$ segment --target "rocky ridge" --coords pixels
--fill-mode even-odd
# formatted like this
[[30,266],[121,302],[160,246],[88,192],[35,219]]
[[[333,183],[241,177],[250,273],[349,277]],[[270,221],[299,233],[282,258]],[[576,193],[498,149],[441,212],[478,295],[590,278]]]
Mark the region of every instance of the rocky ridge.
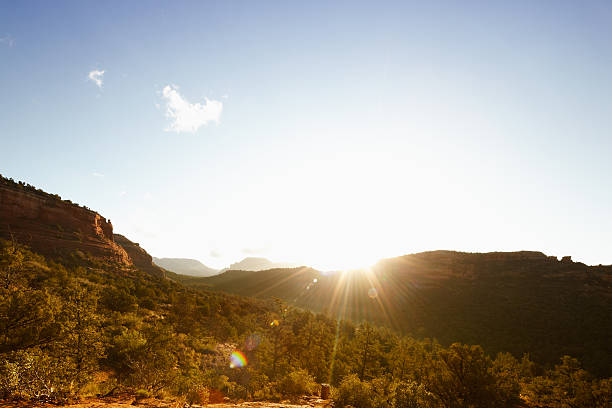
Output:
[[47,193],[28,184],[5,178],[0,175],[0,238],[17,241],[46,256],[55,257],[69,256],[78,251],[100,260],[114,262],[127,266],[135,266],[156,276],[164,276],[165,270],[152,263],[152,257],[136,243],[119,234],[114,234],[112,223],[98,213],[86,207],[80,206],[68,200],[62,200],[60,196]]
[[47,256],[58,256],[65,255],[78,250],[98,258],[121,263],[127,265],[131,264],[130,258],[125,250],[114,241],[112,223],[93,210],[75,204],[56,195],[46,193],[27,184],[0,177],[0,238],[16,240]]

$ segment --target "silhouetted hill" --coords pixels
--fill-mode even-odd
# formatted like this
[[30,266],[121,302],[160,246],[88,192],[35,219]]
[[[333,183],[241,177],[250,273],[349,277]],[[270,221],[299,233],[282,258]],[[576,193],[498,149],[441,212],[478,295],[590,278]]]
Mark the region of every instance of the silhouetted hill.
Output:
[[509,351],[518,356],[529,352],[536,361],[553,364],[564,353],[577,357],[592,371],[602,375],[610,375],[612,364],[612,351],[609,340],[612,327],[612,266],[589,266],[571,261],[568,256],[561,261],[539,252],[519,252],[467,253],[448,251],[433,251],[383,260],[371,269],[326,275],[308,268],[278,269],[247,273],[226,272],[215,277],[195,280],[189,284],[255,297],[279,297],[298,306],[329,313],[333,316],[359,321],[364,319],[422,337],[435,337],[445,345],[455,341],[483,345],[488,352]]
[[219,272],[218,270],[211,268],[203,264],[198,260],[182,258],[157,258],[153,257],[153,262],[157,265],[167,270],[184,275],[204,277],[215,275]]
[[257,271],[276,268],[292,268],[298,266],[290,263],[277,263],[273,262],[265,258],[259,257],[247,257],[240,261],[232,264],[227,268],[225,268],[221,271],[234,270],[253,271]]

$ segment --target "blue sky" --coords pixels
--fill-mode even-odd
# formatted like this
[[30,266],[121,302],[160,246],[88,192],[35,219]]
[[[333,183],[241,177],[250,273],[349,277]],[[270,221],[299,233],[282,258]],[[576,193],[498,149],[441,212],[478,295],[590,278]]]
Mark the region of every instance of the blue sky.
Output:
[[154,256],[195,258],[219,268],[246,256],[261,256],[333,269],[366,265],[380,258],[431,249],[452,249],[470,251],[537,249],[551,255],[569,255],[588,264],[612,264],[612,188],[612,3],[604,1],[424,2],[146,2],[0,2],[0,174],[33,184],[94,209],[113,221],[116,231],[139,243]]

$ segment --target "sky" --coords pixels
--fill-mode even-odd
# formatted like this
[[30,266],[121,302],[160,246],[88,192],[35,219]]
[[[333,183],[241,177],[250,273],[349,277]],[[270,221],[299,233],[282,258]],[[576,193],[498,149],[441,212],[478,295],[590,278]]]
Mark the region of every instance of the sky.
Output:
[[0,173],[87,206],[112,220],[115,230],[144,247],[152,256],[194,258],[219,269],[250,255],[330,270],[369,266],[381,258],[441,248],[472,252],[534,250],[591,264],[612,264],[612,4],[608,1],[527,1],[441,2],[247,1],[105,2],[79,1],[0,1]]

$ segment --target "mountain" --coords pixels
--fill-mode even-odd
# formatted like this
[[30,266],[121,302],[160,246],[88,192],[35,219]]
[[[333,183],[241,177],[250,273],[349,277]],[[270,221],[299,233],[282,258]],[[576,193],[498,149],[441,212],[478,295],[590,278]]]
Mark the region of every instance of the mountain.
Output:
[[112,222],[89,208],[80,206],[68,200],[62,200],[60,196],[47,193],[28,184],[14,181],[0,176],[0,238],[12,240],[29,247],[36,252],[52,258],[90,258],[100,261],[116,263],[125,266],[135,266],[156,276],[164,276],[165,271],[152,263],[152,257],[136,243],[119,234],[114,234]]
[[[609,375],[611,354],[609,349],[611,267],[589,267],[564,257],[561,261],[538,252],[471,254],[447,251],[436,251],[383,260],[372,269],[328,274],[307,267],[270,269],[261,271],[232,270],[207,278],[179,275],[159,267],[139,244],[112,232],[112,225],[97,213],[20,183],[6,183],[0,194],[0,211],[9,240],[0,239],[0,376],[12,380],[0,385],[0,397],[63,404],[95,389],[108,395],[167,395],[204,403],[266,396],[293,398],[316,389],[317,383],[330,382],[343,395],[353,396],[356,388],[363,402],[353,406],[370,406],[373,400],[388,401],[389,373],[400,391],[404,380],[416,381],[430,401],[440,401],[439,406],[552,406],[607,407],[612,396],[608,380],[591,379],[576,360],[566,357],[553,370],[546,370],[526,358],[519,361],[504,353],[494,358],[495,351],[530,352],[535,361],[549,364],[565,353],[584,358],[584,366],[598,375]],[[434,336],[444,344],[463,339],[482,343],[491,356],[486,356],[480,346],[456,344],[446,347],[365,323],[357,325],[346,319],[370,321],[421,337]],[[254,299],[278,296],[299,307],[291,307],[275,300]],[[314,316],[306,308],[326,312]],[[252,296],[227,295],[219,290]],[[48,228],[50,220],[60,228]],[[69,232],[81,234],[70,240]],[[336,398],[339,407],[347,401]]]
[[219,271],[215,269],[208,267],[197,260],[182,258],[157,258],[153,257],[153,262],[157,265],[167,270],[183,275],[205,277],[216,275]]
[[518,357],[527,352],[537,361],[552,364],[564,353],[579,358],[589,370],[602,375],[612,375],[612,352],[609,341],[612,328],[612,266],[588,266],[565,257],[561,260],[538,252],[518,252],[468,253],[449,251],[432,251],[382,260],[370,270],[325,274],[309,268],[275,269],[253,272],[225,272],[215,277],[196,279],[185,284],[262,298],[278,297],[297,306],[357,321],[366,320],[421,337],[436,338],[445,345],[457,341],[472,344],[480,344],[489,352],[509,351]]
[[162,277],[166,277],[166,271],[158,265],[154,264],[152,256],[145,251],[139,244],[131,241],[124,236],[119,234],[113,234],[116,243],[120,245],[127,253],[133,265],[142,270],[156,276]]
[[232,264],[228,267],[221,271],[233,270],[252,271],[257,271],[276,268],[290,268],[298,266],[291,263],[276,263],[262,257],[247,257],[242,260],[238,262]]
[[30,247],[39,253],[49,256],[66,256],[77,251],[101,259],[118,262],[127,265],[131,263],[129,256],[121,246],[114,242],[112,223],[93,210],[75,204],[68,200],[62,200],[60,196],[47,193],[30,185],[0,176],[0,238],[17,241]]

